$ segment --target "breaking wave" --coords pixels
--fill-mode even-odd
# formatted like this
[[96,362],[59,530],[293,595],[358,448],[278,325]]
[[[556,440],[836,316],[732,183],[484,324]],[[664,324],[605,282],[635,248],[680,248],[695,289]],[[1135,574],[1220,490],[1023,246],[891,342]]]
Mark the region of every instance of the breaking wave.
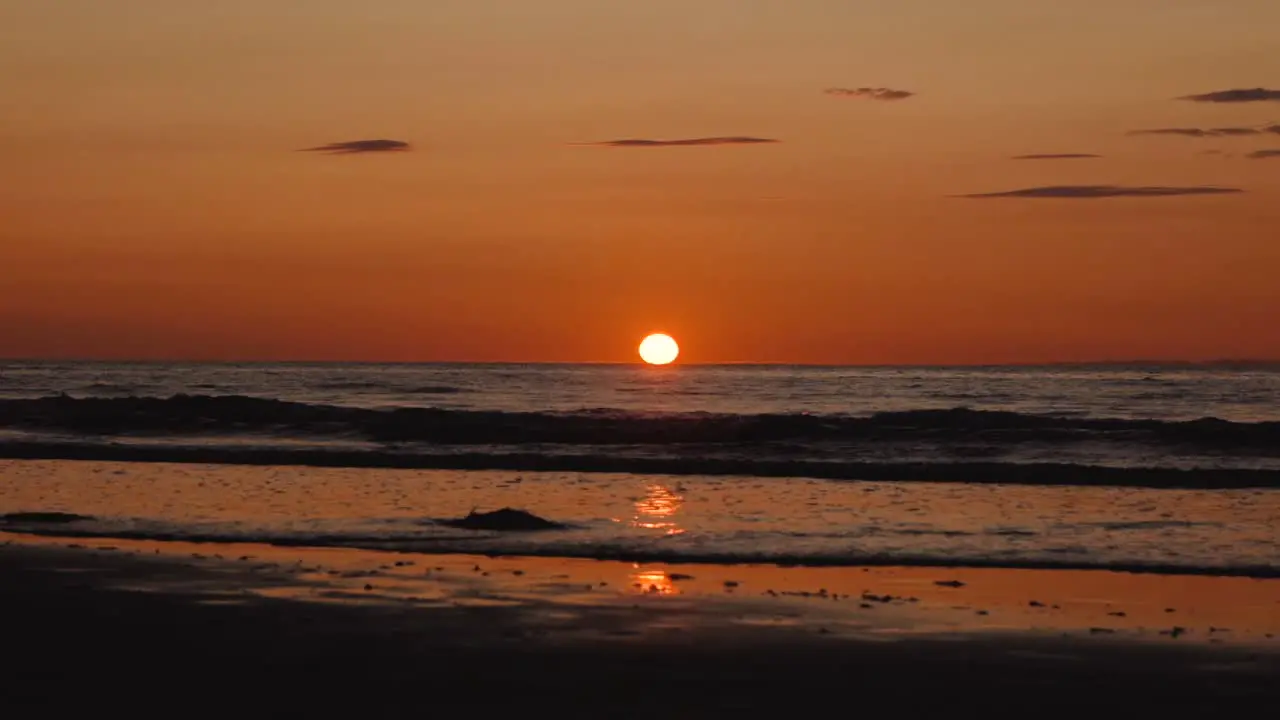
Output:
[[[78,398],[66,395],[0,400],[0,428],[11,435],[0,444],[0,457],[325,466],[812,477],[836,480],[881,480],[1212,488],[1280,487],[1280,422],[1235,422],[1209,417],[1196,420],[1111,419],[958,408],[884,412],[867,415],[666,413],[589,409],[572,412],[518,412],[405,407],[361,408],[234,395],[178,395],[167,397]],[[443,387],[422,388],[423,393],[453,392]]]
[[658,548],[619,541],[526,541],[519,534],[476,532],[469,536],[420,534],[221,532],[179,527],[135,528],[94,527],[93,518],[60,519],[43,522],[21,518],[8,522],[0,515],[0,531],[59,538],[194,543],[217,545],[257,544],[284,547],[329,547],[426,554],[460,554],[496,557],[559,557],[646,563],[743,565],[758,564],[801,567],[873,567],[877,566],[1089,570],[1170,575],[1234,576],[1261,579],[1280,579],[1280,566],[1269,564],[1203,564],[1102,558],[1090,553],[1054,553],[1052,549],[997,556],[953,552],[862,552],[855,550],[839,553],[778,550],[755,552],[720,551],[692,548]]
[[[1229,450],[1250,449],[1280,454],[1280,422],[1235,422],[1209,417],[1188,421],[1083,418],[961,408],[883,412],[861,417],[802,413],[745,415],[698,413],[645,413],[587,409],[571,413],[485,411],[426,408],[367,409],[232,395],[221,396],[180,394],[169,397],[76,398],[65,394],[34,399],[0,400],[0,426],[27,429],[50,429],[82,433],[189,433],[257,430],[287,430],[307,434],[356,433],[377,442],[417,441],[444,444],[645,444],[927,439],[934,440],[982,439],[995,443],[1114,440]],[[455,388],[419,388],[420,393],[449,393]]]

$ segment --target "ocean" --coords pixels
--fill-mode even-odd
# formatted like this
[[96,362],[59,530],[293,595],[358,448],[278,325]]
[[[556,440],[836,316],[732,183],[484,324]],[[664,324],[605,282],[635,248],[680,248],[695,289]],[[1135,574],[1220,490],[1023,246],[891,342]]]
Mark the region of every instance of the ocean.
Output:
[[[0,529],[61,535],[359,547],[412,551],[806,565],[938,565],[1089,568],[1280,577],[1280,366],[1143,365],[980,368],[443,364],[210,364],[5,362],[0,371]],[[439,521],[504,506],[518,507],[570,527],[534,533],[460,530]]]

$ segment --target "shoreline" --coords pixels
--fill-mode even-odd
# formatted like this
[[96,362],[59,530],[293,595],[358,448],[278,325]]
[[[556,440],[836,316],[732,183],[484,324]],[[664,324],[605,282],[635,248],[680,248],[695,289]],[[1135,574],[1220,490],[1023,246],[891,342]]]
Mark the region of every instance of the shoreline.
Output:
[[[537,473],[392,470],[40,460],[0,462],[0,531],[114,541],[258,543],[284,548],[320,546],[406,553],[569,558],[644,563],[742,565],[765,564],[805,568],[894,567],[898,566],[1038,570],[1094,570],[1170,576],[1280,578],[1273,521],[1280,498],[1270,491],[1221,492],[857,482],[836,483],[808,480]],[[454,528],[449,522],[475,509],[519,508],[564,526],[549,532],[522,533]]]
[[[249,544],[280,549],[308,549],[323,548],[432,557],[465,555],[474,557],[660,564],[676,566],[715,565],[725,567],[771,566],[781,569],[854,569],[867,568],[1095,572],[1166,577],[1197,577],[1272,580],[1280,579],[1280,568],[1267,566],[1201,567],[1139,563],[1103,565],[1066,561],[949,559],[936,557],[916,558],[905,556],[879,557],[873,555],[832,557],[778,558],[708,554],[704,555],[652,552],[602,551],[598,550],[577,552],[567,549],[539,551],[524,548],[484,550],[449,547],[450,540],[418,540],[402,543],[396,541],[336,544],[328,544],[309,538],[258,540],[235,536],[119,531],[112,533],[74,530],[58,524],[47,529],[6,527],[0,514],[0,536],[7,534],[29,535],[50,540],[88,540],[102,542],[180,543],[217,547]],[[444,549],[432,549],[432,543]]]
[[928,463],[837,462],[757,459],[750,460],[679,458],[656,458],[527,453],[457,453],[441,454],[348,450],[261,448],[221,448],[182,446],[147,446],[72,442],[0,441],[0,460],[57,460],[73,462],[113,462],[307,467],[325,468],[539,472],[576,472],[598,474],[645,474],[671,476],[730,476],[815,479],[819,480],[1062,487],[1121,487],[1188,490],[1241,490],[1280,489],[1280,470],[1236,468],[1202,468],[1118,467],[1056,463],[1010,463],[976,462]]
[[[965,701],[1010,707],[1047,700],[1093,707],[1099,698],[1180,712],[1280,700],[1274,678],[1280,670],[1276,581],[1164,578],[1058,571],[964,571],[912,568],[818,569],[640,565],[602,561],[424,556],[333,549],[219,548],[181,543],[78,542],[0,534],[0,620],[8,654],[23,659],[0,694],[0,707],[52,708],[119,701],[145,713],[173,712],[166,699],[186,690],[258,711],[269,707],[299,712],[350,702],[369,712],[445,707],[527,711],[550,702],[561,717],[638,717],[656,712],[684,718],[729,709],[752,718],[829,702],[943,708]],[[1152,622],[1172,617],[1185,624],[1184,633],[1162,635]],[[75,678],[76,693],[48,693],[58,678]],[[1035,592],[1041,607],[1029,606],[1026,593]],[[1211,625],[1235,617],[1232,628]]]

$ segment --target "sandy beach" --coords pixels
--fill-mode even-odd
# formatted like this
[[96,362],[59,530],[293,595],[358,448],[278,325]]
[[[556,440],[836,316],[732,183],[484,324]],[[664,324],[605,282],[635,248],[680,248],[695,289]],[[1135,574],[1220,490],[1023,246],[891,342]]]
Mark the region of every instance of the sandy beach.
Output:
[[216,715],[231,706],[250,716],[356,712],[366,716],[447,710],[481,714],[551,712],[561,717],[706,717],[713,712],[755,716],[805,712],[872,712],[979,707],[985,712],[1054,708],[1132,707],[1186,717],[1280,700],[1280,591],[1275,580],[1058,571],[903,568],[784,568],[765,566],[655,565],[579,560],[381,553],[362,550],[55,539],[5,533],[0,550],[0,633],[11,664],[0,692],[0,706],[15,710],[127,709],[135,714]]

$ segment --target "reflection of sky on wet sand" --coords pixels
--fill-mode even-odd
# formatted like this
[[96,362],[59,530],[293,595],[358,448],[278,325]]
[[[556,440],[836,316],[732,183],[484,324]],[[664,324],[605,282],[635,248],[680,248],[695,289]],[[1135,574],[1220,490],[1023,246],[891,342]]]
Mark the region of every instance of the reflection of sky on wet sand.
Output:
[[675,522],[675,517],[683,504],[685,498],[666,486],[658,484],[647,485],[645,496],[635,503],[635,515],[631,524],[636,527],[647,529],[664,531],[665,535],[679,535],[686,531]]
[[[1244,645],[1280,653],[1280,581],[1206,576],[1172,576],[1085,571],[915,568],[785,568],[768,565],[651,564],[556,558],[503,558],[469,555],[426,555],[329,548],[286,548],[249,544],[220,544],[212,556],[208,544],[121,540],[55,539],[5,533],[3,542],[53,548],[69,545],[81,548],[55,562],[66,569],[93,569],[93,582],[126,590],[193,593],[212,603],[249,602],[256,597],[345,604],[379,605],[408,613],[461,607],[510,608],[559,633],[593,634],[619,623],[640,630],[681,624],[789,626],[865,638],[918,634],[1063,633],[1106,640]],[[127,564],[112,573],[110,564],[127,556],[137,563],[160,562],[152,571]],[[593,608],[606,608],[605,614],[592,616]]]

